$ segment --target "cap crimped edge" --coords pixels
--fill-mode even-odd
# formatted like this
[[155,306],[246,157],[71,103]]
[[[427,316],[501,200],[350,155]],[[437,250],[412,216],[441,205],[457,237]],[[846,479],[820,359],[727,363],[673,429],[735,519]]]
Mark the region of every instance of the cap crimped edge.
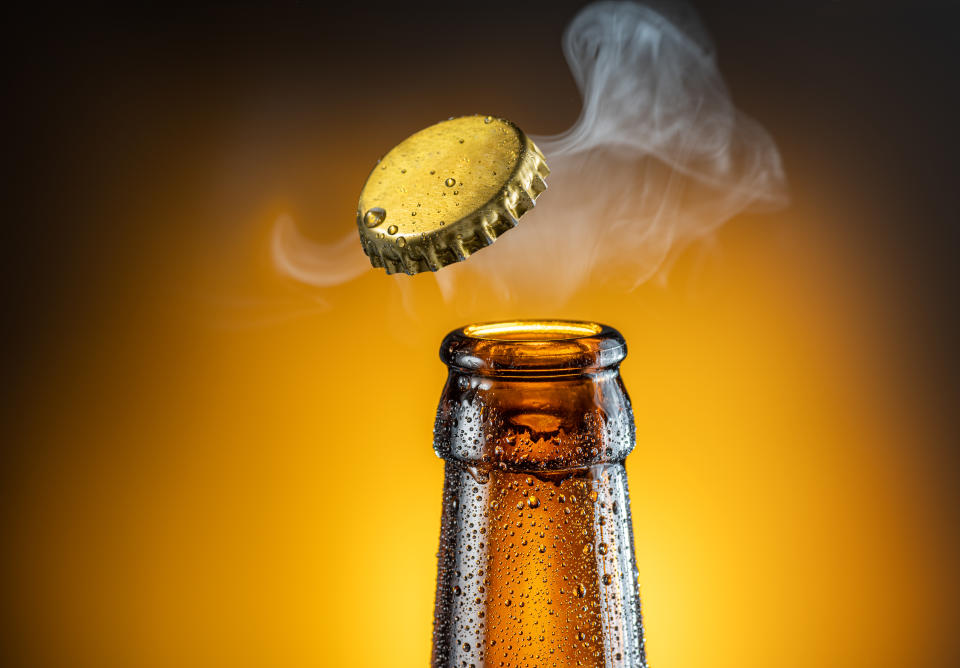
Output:
[[[535,200],[547,187],[544,178],[551,173],[542,153],[529,137],[517,128],[523,140],[517,165],[502,189],[485,204],[463,218],[441,229],[422,234],[418,237],[408,237],[402,247],[392,240],[365,239],[361,234],[361,244],[373,267],[384,268],[387,274],[404,273],[411,275],[426,271],[436,271],[445,266],[464,260],[477,251],[493,243],[500,235],[519,224],[519,218],[535,206]],[[358,211],[358,226],[362,222]]]

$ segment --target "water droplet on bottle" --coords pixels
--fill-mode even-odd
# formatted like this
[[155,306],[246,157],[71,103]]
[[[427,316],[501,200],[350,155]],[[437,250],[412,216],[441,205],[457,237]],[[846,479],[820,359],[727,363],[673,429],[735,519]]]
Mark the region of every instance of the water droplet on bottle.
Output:
[[506,606],[510,606],[512,603],[511,599],[506,599],[504,605]]
[[436,170],[430,170],[429,173],[430,175],[434,175],[436,172]]
[[538,549],[539,552],[541,553],[545,553],[546,549],[546,546],[544,545],[540,545]]
[[581,631],[577,633],[577,638],[580,642],[581,641],[585,640],[585,636],[584,632]]
[[588,555],[593,552],[593,548],[592,544],[588,543],[586,544],[585,544],[582,551],[584,555]]
[[456,181],[453,177],[449,177],[445,180],[444,184],[448,187],[451,187],[455,185]]
[[607,554],[608,549],[606,544],[605,543],[601,543],[598,547],[598,549],[599,553],[603,555]]
[[460,138],[459,141],[460,144],[463,144],[464,143],[464,139]]
[[471,649],[470,643],[464,642],[462,646],[464,651],[469,652]]
[[484,119],[484,123],[487,124],[491,123],[493,119],[492,116],[486,116]]
[[411,214],[411,216],[415,217],[418,214],[414,211],[412,211]]
[[454,190],[453,193],[455,195],[459,195],[458,190]]
[[527,500],[527,505],[532,509],[537,508],[540,504],[538,497],[534,495],[530,495]]
[[397,245],[401,248],[405,247],[406,243],[406,239],[400,236],[397,240]]
[[582,584],[578,584],[575,590],[575,594],[577,598],[582,598],[586,595],[586,590],[585,586],[581,583]]
[[602,581],[604,585],[609,585],[611,584],[613,580],[611,575],[609,574],[604,574],[602,577]]
[[366,212],[363,217],[363,222],[369,229],[377,226],[383,222],[386,216],[386,212],[383,208],[377,207],[373,207]]
[[407,170],[405,169],[401,169],[401,174],[405,174]]
[[388,235],[389,234],[394,234],[398,231],[398,227],[396,225],[392,225],[387,228]]

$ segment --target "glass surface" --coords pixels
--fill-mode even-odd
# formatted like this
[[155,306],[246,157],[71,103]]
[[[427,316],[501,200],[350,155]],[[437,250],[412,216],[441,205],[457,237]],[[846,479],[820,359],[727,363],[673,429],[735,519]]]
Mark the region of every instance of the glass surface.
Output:
[[453,331],[442,343],[441,356],[450,370],[438,410],[434,443],[437,454],[446,460],[432,658],[433,666],[646,666],[624,457],[634,448],[633,414],[617,368],[627,351],[622,337],[614,329],[594,323],[563,321],[517,321],[473,325]]

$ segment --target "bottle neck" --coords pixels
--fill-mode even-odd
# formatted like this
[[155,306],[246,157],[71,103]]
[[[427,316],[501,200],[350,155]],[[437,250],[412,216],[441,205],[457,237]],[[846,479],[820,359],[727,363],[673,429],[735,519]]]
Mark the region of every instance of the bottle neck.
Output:
[[627,352],[622,337],[609,327],[588,323],[550,321],[531,321],[469,326],[449,334],[441,349],[441,356],[449,367],[448,379],[439,406],[433,441],[438,456],[474,467],[518,471],[556,471],[622,461],[634,446],[634,423],[630,402],[619,374],[619,364]]

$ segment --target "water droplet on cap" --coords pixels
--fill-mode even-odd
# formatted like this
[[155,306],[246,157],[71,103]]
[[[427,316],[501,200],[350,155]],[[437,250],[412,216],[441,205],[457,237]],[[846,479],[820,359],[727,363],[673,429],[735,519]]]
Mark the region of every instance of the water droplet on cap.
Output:
[[369,229],[377,226],[383,222],[386,216],[386,212],[383,208],[377,207],[373,207],[366,212],[363,217],[363,222]]

